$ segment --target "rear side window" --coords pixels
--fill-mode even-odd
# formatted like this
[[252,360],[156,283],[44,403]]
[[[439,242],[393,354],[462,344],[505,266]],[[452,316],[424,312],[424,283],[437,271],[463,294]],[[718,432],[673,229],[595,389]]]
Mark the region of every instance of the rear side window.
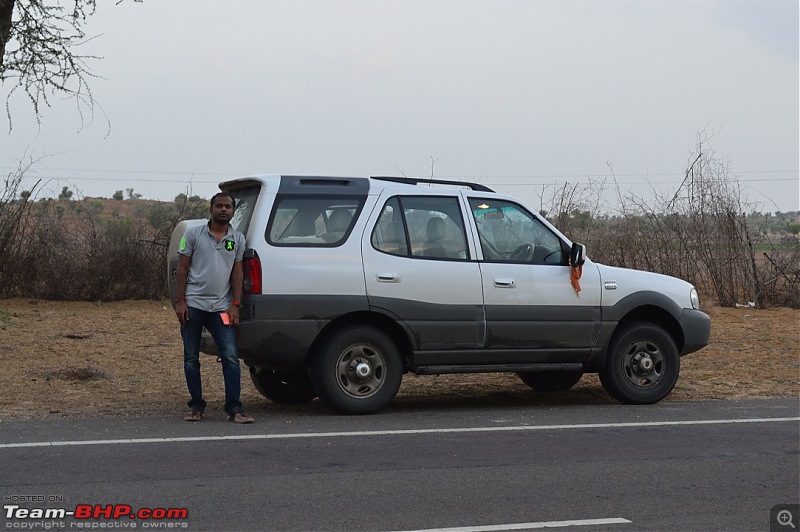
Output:
[[469,258],[463,220],[457,197],[417,196],[397,196],[388,200],[382,210],[377,224],[372,233],[371,241],[374,248],[387,254],[419,258],[458,260],[465,260]]
[[260,189],[260,185],[253,185],[228,191],[232,194],[236,202],[235,210],[230,223],[234,229],[246,235],[249,224],[253,214]]
[[266,238],[269,243],[276,246],[319,247],[331,247],[341,245],[348,237],[363,205],[362,197],[350,197],[339,195],[327,197],[300,195],[279,195],[267,226]]

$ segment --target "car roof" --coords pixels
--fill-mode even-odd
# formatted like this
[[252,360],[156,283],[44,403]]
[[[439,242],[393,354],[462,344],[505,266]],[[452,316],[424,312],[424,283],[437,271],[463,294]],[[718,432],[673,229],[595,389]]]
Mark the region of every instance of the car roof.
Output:
[[303,185],[314,188],[338,184],[345,188],[360,184],[370,190],[380,190],[386,188],[403,188],[416,189],[420,185],[426,185],[430,187],[440,187],[469,189],[489,193],[495,193],[492,189],[482,184],[465,181],[399,176],[342,177],[332,176],[307,176],[272,174],[259,174],[226,181],[219,184],[220,190],[231,190],[258,183],[263,189],[276,191],[281,188],[282,183],[291,182],[296,185]]

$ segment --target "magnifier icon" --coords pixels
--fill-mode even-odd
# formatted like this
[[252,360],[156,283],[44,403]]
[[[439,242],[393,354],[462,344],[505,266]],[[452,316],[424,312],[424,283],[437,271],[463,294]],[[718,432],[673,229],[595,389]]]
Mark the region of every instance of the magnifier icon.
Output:
[[778,523],[782,526],[791,526],[791,528],[796,529],[795,525],[793,523],[793,517],[792,513],[788,510],[781,510],[777,515],[777,519]]

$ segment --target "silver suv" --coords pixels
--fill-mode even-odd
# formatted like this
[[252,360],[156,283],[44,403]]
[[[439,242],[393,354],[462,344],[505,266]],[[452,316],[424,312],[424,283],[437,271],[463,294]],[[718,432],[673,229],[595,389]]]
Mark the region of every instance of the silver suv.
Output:
[[[576,384],[584,372],[597,372],[607,393],[623,403],[655,403],[669,394],[678,379],[680,357],[706,346],[710,333],[710,318],[700,310],[696,290],[683,280],[653,273],[603,266],[586,258],[584,245],[574,244],[537,213],[513,197],[501,195],[480,184],[395,177],[345,178],[262,175],[223,182],[219,187],[238,199],[233,225],[246,236],[245,279],[237,346],[257,389],[268,399],[283,403],[303,403],[317,397],[338,412],[358,414],[375,412],[392,402],[404,373],[425,374],[515,372],[530,387],[544,391],[565,390]],[[177,244],[187,227],[204,219],[180,223],[174,230],[167,271],[173,291],[177,265]]]

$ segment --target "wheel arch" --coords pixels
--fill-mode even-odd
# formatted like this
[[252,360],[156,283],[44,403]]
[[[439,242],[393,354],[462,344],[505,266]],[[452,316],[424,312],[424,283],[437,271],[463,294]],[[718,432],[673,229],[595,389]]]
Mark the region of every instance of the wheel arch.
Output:
[[638,322],[648,322],[661,327],[671,336],[677,347],[679,353],[682,351],[685,340],[683,331],[678,321],[672,314],[661,307],[653,305],[646,305],[629,311],[618,323],[608,345],[610,345],[629,323]]
[[647,303],[627,308],[619,317],[602,346],[601,350],[592,358],[587,370],[599,372],[604,368],[609,354],[608,349],[625,330],[629,324],[636,322],[647,322],[658,326],[665,330],[674,341],[679,353],[682,353],[686,342],[684,332],[676,315],[665,307],[654,303]]
[[403,362],[403,373],[407,373],[411,366],[413,349],[412,344],[406,332],[400,324],[390,317],[376,312],[366,311],[357,311],[342,315],[332,320],[321,330],[312,343],[309,349],[308,359],[313,358],[319,352],[320,346],[324,345],[331,336],[344,327],[352,325],[365,325],[372,326],[389,336],[399,351]]

